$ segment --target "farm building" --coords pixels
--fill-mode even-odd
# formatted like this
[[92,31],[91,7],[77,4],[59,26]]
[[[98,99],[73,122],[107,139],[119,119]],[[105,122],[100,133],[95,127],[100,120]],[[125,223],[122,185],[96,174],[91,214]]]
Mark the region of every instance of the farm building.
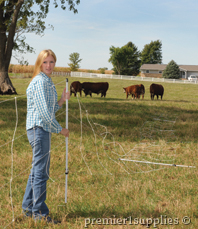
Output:
[[[165,69],[167,65],[168,64],[143,64],[140,69],[142,78],[143,77],[147,77],[160,78],[162,77],[162,74]],[[198,76],[198,65],[179,65],[180,73],[180,77],[187,80],[190,75],[194,75]]]

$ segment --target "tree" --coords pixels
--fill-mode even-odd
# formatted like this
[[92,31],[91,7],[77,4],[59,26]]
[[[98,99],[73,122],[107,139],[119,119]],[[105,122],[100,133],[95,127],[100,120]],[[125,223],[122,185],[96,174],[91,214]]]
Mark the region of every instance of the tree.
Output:
[[[13,50],[17,51],[17,53],[21,54],[27,52],[32,52],[35,50],[25,42],[26,37],[23,34],[33,32],[39,35],[43,35],[46,28],[44,19],[45,19],[49,11],[50,0],[0,0],[0,94],[17,94],[8,75],[8,70]],[[77,9],[75,8],[75,4],[79,4],[81,0],[61,0],[60,3],[61,8],[64,10],[66,9],[66,1],[70,10],[77,14]],[[55,8],[57,8],[58,4],[57,0],[53,1]]]
[[162,76],[165,78],[174,79],[179,79],[180,77],[180,71],[179,67],[174,60],[171,60],[168,64],[163,72]]
[[135,75],[139,73],[140,63],[141,62],[139,58],[140,54],[135,45],[131,42],[128,43],[128,44],[120,48],[118,46],[117,48],[113,46],[110,47],[110,51],[111,57],[109,58],[109,62],[111,62],[113,66],[113,71],[114,69],[115,74],[122,75]]
[[113,71],[114,69],[115,74],[120,75],[121,75],[122,72],[125,66],[126,62],[124,54],[124,50],[121,48],[112,46],[110,47],[110,51],[111,57],[109,58],[109,62],[111,62],[113,66]]
[[106,67],[102,67],[104,68],[98,68],[98,71],[99,69],[101,74],[105,74],[105,71],[109,69]]
[[79,53],[75,52],[73,54],[72,52],[69,56],[71,57],[69,59],[71,63],[68,63],[69,67],[70,65],[70,70],[73,71],[77,71],[80,67],[79,63],[83,60],[78,58],[80,58],[80,57]]
[[162,62],[162,45],[161,41],[157,40],[158,41],[151,41],[150,44],[146,44],[144,47],[144,48],[141,53],[141,65],[146,64],[161,64]]
[[127,60],[127,64],[126,67],[123,72],[123,75],[135,75],[139,74],[140,64],[141,64],[140,55],[140,51],[139,53],[138,49],[132,42],[128,42],[124,47],[127,47],[129,51],[129,55],[126,56]]

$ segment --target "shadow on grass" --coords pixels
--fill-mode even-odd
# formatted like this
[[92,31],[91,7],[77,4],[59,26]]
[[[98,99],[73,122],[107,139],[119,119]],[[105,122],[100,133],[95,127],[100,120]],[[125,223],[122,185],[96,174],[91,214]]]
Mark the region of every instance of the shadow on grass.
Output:
[[[122,219],[126,218],[128,222],[134,223],[134,219],[136,218],[140,219],[140,218],[144,219],[149,218],[160,218],[162,214],[158,210],[154,209],[150,209],[145,206],[143,206],[139,209],[134,209],[130,211],[126,211],[123,209],[118,210],[111,207],[105,207],[104,205],[104,208],[100,210],[96,211],[90,210],[78,210],[68,213],[67,207],[61,208],[63,209],[58,209],[58,211],[56,217],[56,218],[59,217],[60,219],[62,214],[66,214],[67,220],[72,220],[78,218],[100,219],[106,219],[111,220],[120,218]],[[172,218],[171,211],[170,213],[167,209],[166,212],[163,212],[163,215],[166,215],[167,219],[168,217]]]
[[[193,141],[197,139],[198,125],[198,110],[192,110],[180,108],[179,106],[164,106],[165,102],[182,103],[185,101],[165,100],[159,101],[141,100],[143,99],[130,101],[125,99],[105,98],[96,99],[94,98],[85,99],[87,100],[80,99],[82,115],[82,121],[88,126],[90,126],[86,117],[88,117],[92,123],[97,123],[107,127],[115,135],[122,140],[124,139],[132,141],[139,141],[141,137],[140,130],[146,122],[155,120],[156,119],[175,121],[174,130],[177,135],[178,140],[183,141],[189,140]],[[16,120],[15,100],[8,102],[0,103],[0,127],[2,131],[8,130],[9,129],[14,131]],[[78,101],[71,100],[69,104],[69,121],[70,131],[76,132],[76,133],[80,131],[80,113]],[[27,103],[26,98],[22,98],[17,101],[18,115],[19,120],[18,129],[21,125],[25,127]],[[63,114],[58,117],[58,120],[62,126],[65,121],[65,104],[62,109],[57,112],[56,115]],[[73,125],[79,125],[79,128],[73,129]],[[156,136],[157,139],[160,136]],[[159,138],[163,138],[163,135]],[[87,112],[88,116],[86,116]]]

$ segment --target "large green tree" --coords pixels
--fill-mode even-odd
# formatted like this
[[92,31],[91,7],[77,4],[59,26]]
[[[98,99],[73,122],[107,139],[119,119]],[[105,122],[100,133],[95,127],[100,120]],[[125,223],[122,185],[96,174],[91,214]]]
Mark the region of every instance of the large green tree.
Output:
[[118,47],[111,46],[110,49],[110,55],[109,62],[111,62],[113,66],[113,71],[114,69],[115,74],[122,75],[136,75],[139,73],[140,63],[141,62],[139,58],[140,54],[140,53],[137,48],[132,42],[128,42],[128,43],[120,48]]
[[141,53],[141,64],[161,64],[162,62],[162,42],[159,40],[155,40],[157,41],[152,41],[148,44],[145,45]]
[[72,53],[69,55],[70,64],[69,62],[68,64],[69,66],[71,71],[77,71],[80,67],[79,63],[83,60],[81,59],[80,58],[80,54],[76,52]]
[[59,5],[64,11],[68,7],[70,11],[77,13],[76,4],[80,4],[80,0],[42,0],[0,0],[0,94],[16,94],[16,91],[8,75],[8,70],[13,50],[15,50],[17,54],[21,54],[25,52],[32,52],[33,48],[25,42],[25,33],[33,32],[39,35],[43,35],[46,28],[45,19],[49,11],[50,2],[54,1],[53,2],[55,9]]
[[175,61],[173,60],[171,60],[168,64],[163,72],[162,76],[165,78],[174,79],[179,79],[180,77],[180,71],[179,67]]
[[127,60],[127,64],[125,69],[123,70],[123,74],[126,75],[137,75],[139,72],[141,62],[140,57],[140,52],[139,52],[137,47],[131,42],[129,42],[123,47],[127,47],[129,51],[129,55],[126,56]]

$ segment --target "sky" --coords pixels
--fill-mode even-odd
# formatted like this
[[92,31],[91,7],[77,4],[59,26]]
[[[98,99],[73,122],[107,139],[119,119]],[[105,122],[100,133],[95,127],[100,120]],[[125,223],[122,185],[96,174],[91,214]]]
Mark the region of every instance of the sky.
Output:
[[[167,0],[163,1],[159,0],[81,0],[80,4],[76,6],[79,14],[75,14],[68,10],[63,10],[59,7],[55,9],[52,3],[48,15],[45,21],[46,25],[50,24],[54,26],[54,30],[48,28],[45,32],[45,35],[41,37],[32,33],[26,35],[26,42],[35,49],[35,53],[25,54],[24,58],[28,61],[30,65],[34,65],[38,54],[44,49],[52,49],[55,53],[57,57],[56,67],[68,67],[69,59],[69,55],[74,52],[79,53],[82,60],[80,63],[80,69],[95,69],[106,67],[110,70],[114,66],[108,61],[110,57],[110,53],[109,48],[112,46],[121,47],[130,41],[135,44],[139,51],[143,50],[144,46],[152,41],[159,40],[162,42],[162,60],[163,64],[168,64],[172,59],[179,65],[198,65],[198,0]],[[19,63],[13,57],[10,63],[15,64]]]

